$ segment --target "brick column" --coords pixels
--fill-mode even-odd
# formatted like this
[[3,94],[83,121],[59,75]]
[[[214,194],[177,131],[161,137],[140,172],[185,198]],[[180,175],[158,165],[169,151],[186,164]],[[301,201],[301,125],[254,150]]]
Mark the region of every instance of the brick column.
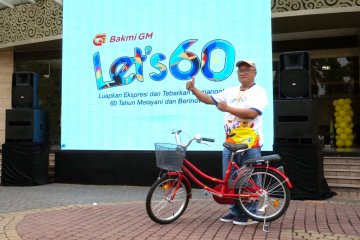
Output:
[[0,147],[1,149],[1,144],[5,142],[5,110],[11,108],[11,104],[12,74],[14,70],[14,55],[13,51],[3,51],[5,52],[0,52]]

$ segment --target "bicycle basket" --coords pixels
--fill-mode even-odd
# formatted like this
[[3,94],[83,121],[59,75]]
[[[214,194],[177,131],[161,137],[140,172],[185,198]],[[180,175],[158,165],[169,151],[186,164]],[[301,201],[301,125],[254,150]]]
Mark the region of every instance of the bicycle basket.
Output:
[[160,168],[167,170],[173,171],[177,171],[181,170],[185,156],[186,150],[184,147],[169,143],[155,143],[156,165]]

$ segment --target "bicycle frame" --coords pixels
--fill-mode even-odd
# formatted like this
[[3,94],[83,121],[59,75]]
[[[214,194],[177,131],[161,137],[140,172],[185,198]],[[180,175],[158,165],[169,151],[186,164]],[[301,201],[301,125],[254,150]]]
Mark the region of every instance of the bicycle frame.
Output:
[[[269,222],[276,220],[284,214],[288,207],[290,202],[290,190],[292,186],[291,182],[281,169],[273,166],[273,163],[281,161],[281,157],[277,154],[264,156],[258,158],[244,159],[241,165],[236,163],[235,154],[243,154],[249,149],[247,144],[234,144],[224,143],[223,146],[232,152],[225,174],[222,179],[215,178],[204,173],[187,159],[184,159],[187,147],[194,141],[201,144],[207,144],[204,142],[214,142],[214,139],[201,137],[200,135],[196,135],[183,145],[179,135],[182,130],[174,130],[177,145],[171,144],[155,144],[156,154],[157,166],[167,172],[161,172],[159,178],[151,187],[146,198],[146,210],[149,216],[154,222],[162,224],[167,224],[172,222],[179,218],[184,212],[192,195],[191,181],[212,195],[213,199],[220,204],[237,204],[251,220],[264,221],[263,230],[269,232]],[[213,187],[208,187],[209,182],[216,185]],[[172,164],[174,160],[178,161],[173,166]],[[171,158],[173,154],[176,158]]]
[[[168,172],[169,175],[174,176],[179,176],[178,186],[176,186],[177,189],[180,185],[181,181],[185,180],[186,184],[190,190],[192,189],[190,182],[187,176],[194,182],[199,186],[211,193],[213,195],[219,198],[231,198],[233,199],[241,197],[242,198],[254,198],[258,197],[260,190],[261,190],[251,178],[250,181],[251,185],[255,188],[254,194],[240,194],[234,193],[234,188],[229,188],[228,183],[232,167],[234,167],[238,170],[240,169],[239,165],[233,161],[229,161],[229,164],[225,175],[223,180],[216,178],[210,176],[206,174],[199,169],[188,160],[184,158],[184,164],[181,171],[175,172]],[[268,165],[261,165],[253,166],[254,169],[259,168],[263,168],[270,169],[274,171],[284,178],[287,185],[292,189],[292,185],[288,178],[278,169],[274,167],[267,164]],[[221,185],[221,189],[219,190],[208,186],[201,181],[193,175],[192,171],[211,182],[216,183]],[[224,201],[223,204],[229,204],[229,201]],[[176,193],[176,189],[173,195],[173,197]],[[191,193],[193,191],[188,191]]]

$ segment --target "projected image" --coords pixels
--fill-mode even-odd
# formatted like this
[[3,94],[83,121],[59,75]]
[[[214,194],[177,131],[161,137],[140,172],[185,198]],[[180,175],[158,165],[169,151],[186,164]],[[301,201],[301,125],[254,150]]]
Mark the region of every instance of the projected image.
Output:
[[236,62],[241,59],[251,59],[256,62],[257,72],[255,82],[266,90],[270,103],[263,112],[264,150],[272,150],[273,136],[271,21],[271,7],[269,1],[256,2],[211,1],[196,1],[166,2],[157,0],[125,3],[118,1],[92,2],[81,0],[69,4],[64,0],[64,11],[61,134],[61,150],[154,150],[154,142],[174,142],[174,136],[170,133],[175,129],[181,129],[191,137],[197,134],[217,140],[211,147],[194,143],[189,150],[204,151],[220,151],[225,138],[224,123],[224,113],[216,109],[216,105],[209,105],[202,103],[189,91],[185,88],[186,82],[195,77],[197,88],[212,96],[221,92],[226,88],[240,85],[238,80]]

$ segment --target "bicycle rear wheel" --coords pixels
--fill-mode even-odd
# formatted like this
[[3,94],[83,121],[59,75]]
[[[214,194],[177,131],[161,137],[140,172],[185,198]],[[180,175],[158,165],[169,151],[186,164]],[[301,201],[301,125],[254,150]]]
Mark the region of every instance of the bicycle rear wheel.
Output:
[[165,174],[153,184],[149,191],[147,195],[146,202],[146,210],[148,215],[154,222],[162,224],[167,224],[172,222],[179,218],[185,211],[189,201],[189,190],[187,186],[183,182],[179,182],[178,176],[170,176]]
[[[257,221],[268,221],[270,222],[275,220],[282,216],[288,208],[290,201],[290,191],[288,186],[286,183],[284,178],[274,171],[270,169],[262,168],[256,168],[251,175],[248,180],[242,182],[239,189],[239,194],[258,194],[258,197],[249,198],[247,197],[239,197],[239,205],[250,218]],[[259,193],[255,190],[260,188]]]

